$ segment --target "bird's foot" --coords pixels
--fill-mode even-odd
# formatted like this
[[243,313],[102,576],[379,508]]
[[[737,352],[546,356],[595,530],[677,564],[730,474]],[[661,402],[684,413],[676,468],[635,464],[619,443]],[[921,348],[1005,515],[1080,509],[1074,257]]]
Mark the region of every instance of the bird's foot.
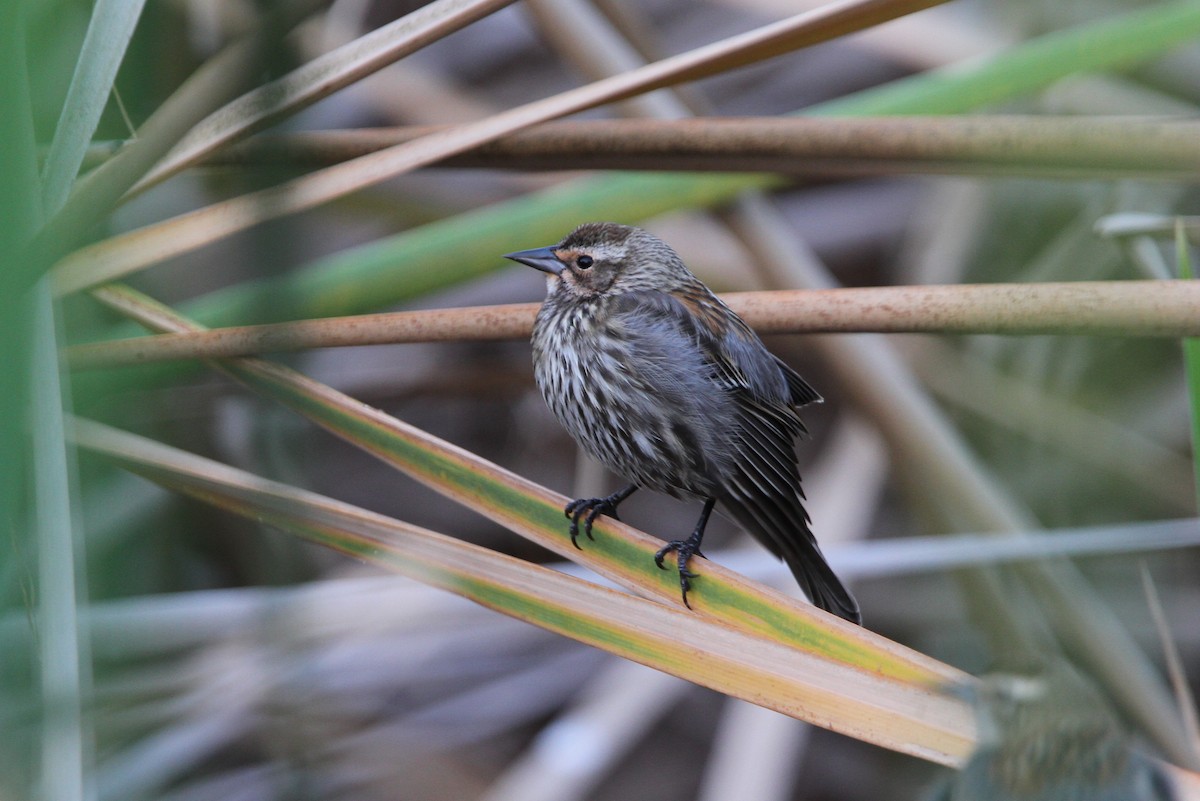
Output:
[[715,498],[711,497],[706,500],[696,525],[687,539],[670,541],[655,554],[655,562],[660,569],[666,569],[663,563],[665,555],[670,552],[675,551],[683,603],[687,608],[691,608],[687,597],[692,581],[698,575],[688,570],[688,563],[694,555],[702,555],[700,547],[707,523],[715,504]]
[[569,531],[572,544],[577,548],[582,549],[577,541],[582,521],[583,532],[589,540],[594,540],[592,529],[595,519],[603,513],[618,520],[617,509],[619,504],[636,490],[636,485],[631,485],[608,496],[601,498],[588,498],[578,499],[568,503],[564,510],[565,516],[572,520]]
[[688,568],[688,564],[693,556],[703,556],[699,549],[701,542],[703,531],[699,530],[693,532],[687,539],[670,541],[655,554],[655,563],[661,569],[666,569],[664,558],[669,552],[675,552],[682,598],[684,605],[691,609],[688,599],[688,593],[691,587],[691,580],[698,576]]

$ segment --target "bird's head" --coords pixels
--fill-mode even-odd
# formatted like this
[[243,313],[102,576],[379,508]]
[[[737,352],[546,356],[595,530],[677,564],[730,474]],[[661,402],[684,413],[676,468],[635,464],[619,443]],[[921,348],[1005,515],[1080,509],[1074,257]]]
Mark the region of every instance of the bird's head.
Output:
[[548,290],[551,295],[563,293],[572,297],[585,298],[654,288],[667,290],[693,279],[676,253],[660,239],[639,228],[606,222],[582,224],[556,245],[506,254],[505,258],[511,259],[547,273]]

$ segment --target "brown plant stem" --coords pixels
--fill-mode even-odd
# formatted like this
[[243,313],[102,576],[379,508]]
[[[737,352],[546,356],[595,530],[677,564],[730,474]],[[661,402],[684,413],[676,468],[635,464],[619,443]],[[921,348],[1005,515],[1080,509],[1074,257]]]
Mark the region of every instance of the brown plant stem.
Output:
[[[1183,337],[1200,335],[1200,286],[1190,282],[1123,281],[1099,282],[884,287],[730,293],[723,298],[760,333],[849,333],[1062,334]],[[73,369],[90,369],[168,360],[231,357],[311,348],[440,341],[492,341],[521,339],[529,335],[538,304],[509,305],[397,312],[216,329],[204,332],[165,334],[69,347],[69,363]]]
[[[790,175],[855,174],[907,171],[983,174],[1016,173],[1085,178],[1131,176],[1180,179],[1200,173],[1200,124],[1195,121],[1005,115],[969,115],[953,117],[806,118],[749,118],[627,119],[548,122],[443,160],[435,166],[522,170],[575,170],[580,169],[750,171]],[[296,166],[330,166],[445,130],[447,126],[414,126],[260,135],[205,159],[207,166],[249,166],[280,163]]]

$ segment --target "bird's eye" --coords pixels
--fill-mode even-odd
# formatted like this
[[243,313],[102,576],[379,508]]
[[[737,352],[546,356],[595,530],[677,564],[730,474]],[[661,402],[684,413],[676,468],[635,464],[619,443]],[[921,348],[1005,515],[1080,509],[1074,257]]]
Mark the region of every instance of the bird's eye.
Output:
[[576,260],[576,266],[581,269],[588,269],[593,265],[594,261],[592,257],[587,255],[581,255]]

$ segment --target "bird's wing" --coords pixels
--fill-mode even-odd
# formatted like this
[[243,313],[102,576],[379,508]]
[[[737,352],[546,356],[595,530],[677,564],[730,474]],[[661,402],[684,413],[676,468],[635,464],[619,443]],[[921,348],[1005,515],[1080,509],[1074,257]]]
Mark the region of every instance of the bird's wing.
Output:
[[617,317],[638,318],[641,330],[666,329],[672,339],[680,337],[694,344],[702,354],[716,381],[729,391],[747,393],[747,397],[774,405],[801,405],[818,400],[820,396],[794,371],[767,350],[753,331],[718,299],[699,284],[695,288],[668,292],[650,290],[626,293],[617,298],[614,311]]
[[786,563],[815,604],[848,619],[859,621],[858,605],[825,562],[809,526],[794,447],[795,440],[806,431],[793,406],[811,402],[820,398],[802,378],[772,355],[750,329],[709,292],[700,290],[685,292],[637,292],[624,297],[619,305],[624,313],[637,315],[656,326],[665,326],[696,344],[712,377],[732,399],[737,433],[733,465],[719,500],[727,513]]
[[775,357],[778,366],[784,374],[790,391],[792,405],[799,407],[813,403],[823,403],[823,397],[794,370],[781,360]]

